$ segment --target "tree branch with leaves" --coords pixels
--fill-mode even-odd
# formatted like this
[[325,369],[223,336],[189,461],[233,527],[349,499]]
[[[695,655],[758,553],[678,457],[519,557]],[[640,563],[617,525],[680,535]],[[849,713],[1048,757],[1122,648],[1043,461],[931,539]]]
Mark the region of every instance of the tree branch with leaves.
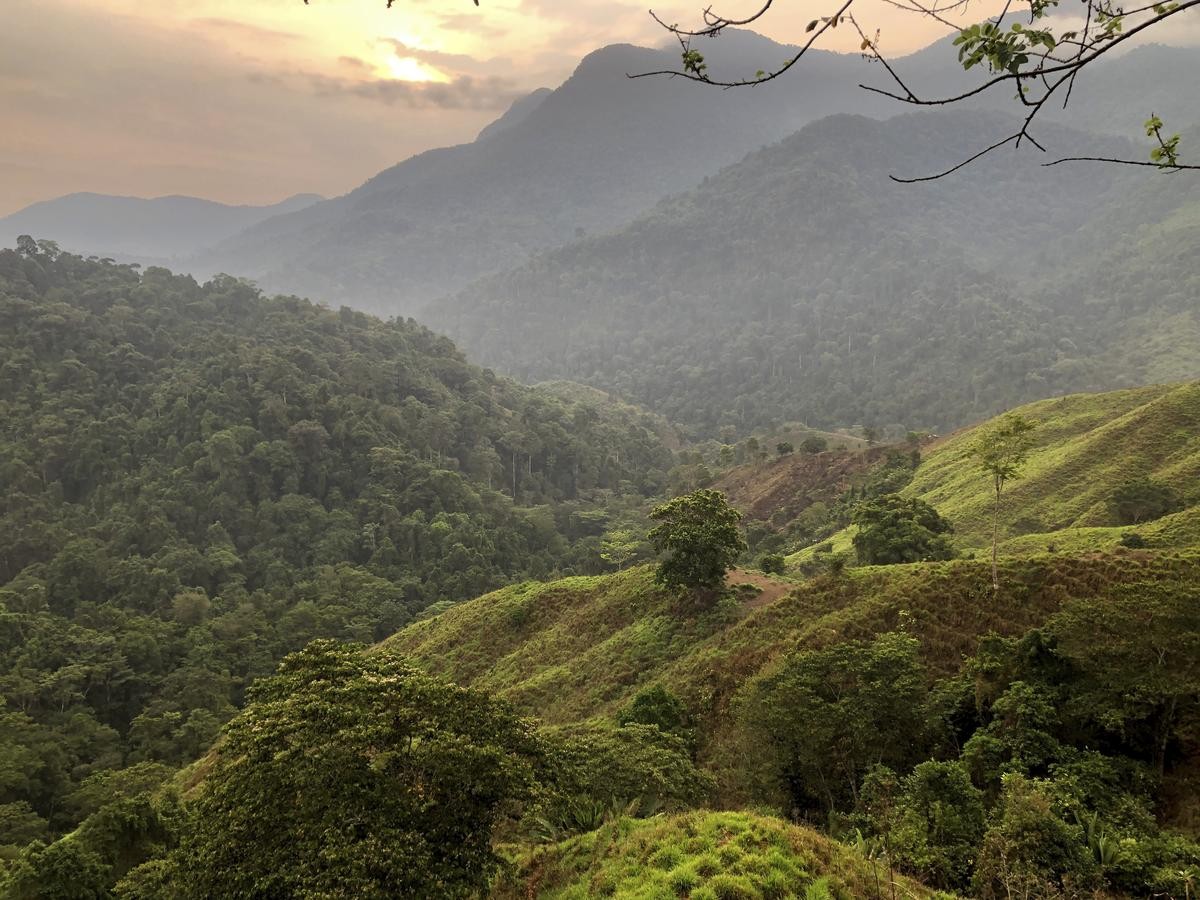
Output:
[[[681,67],[629,75],[633,78],[671,76],[724,88],[751,87],[773,81],[795,68],[823,35],[841,26],[857,32],[863,57],[882,66],[892,84],[885,88],[860,84],[861,88],[916,107],[941,107],[962,103],[1000,85],[1010,86],[1024,115],[1017,130],[949,169],[920,178],[892,178],[898,182],[909,183],[943,178],[1001,147],[1028,144],[1046,152],[1031,131],[1036,119],[1053,99],[1067,106],[1079,75],[1101,57],[1168,20],[1200,6],[1200,0],[1157,3],[1126,9],[1109,0],[1082,0],[1083,26],[1070,25],[1051,16],[1060,10],[1062,0],[1008,0],[1000,14],[963,28],[953,23],[948,16],[965,8],[967,0],[884,0],[892,6],[934,20],[957,32],[958,61],[965,71],[985,65],[990,75],[977,87],[944,96],[925,96],[912,87],[880,49],[880,32],[871,33],[852,13],[856,0],[839,0],[831,15],[815,18],[807,24],[805,41],[778,67],[757,71],[753,77],[734,79],[713,78],[704,54],[695,45],[696,39],[717,37],[727,29],[752,25],[771,13],[775,0],[766,0],[755,12],[739,18],[724,16],[706,7],[700,25],[691,28],[669,23],[651,11],[654,20],[680,41]],[[1146,136],[1154,139],[1148,161],[1096,156],[1067,156],[1044,163],[1049,166],[1066,162],[1089,161],[1152,167],[1169,172],[1200,169],[1180,161],[1180,135],[1166,135],[1162,120],[1153,112],[1145,123]]]

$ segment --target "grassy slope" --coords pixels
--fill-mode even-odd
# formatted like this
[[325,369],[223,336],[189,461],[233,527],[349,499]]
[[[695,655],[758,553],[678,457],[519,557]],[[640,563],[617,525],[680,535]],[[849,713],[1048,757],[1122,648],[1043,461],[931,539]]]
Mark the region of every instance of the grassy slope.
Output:
[[[1125,530],[1112,521],[1106,502],[1118,485],[1133,477],[1148,476],[1173,486],[1191,505],[1187,511],[1135,528],[1153,544],[1184,546],[1200,543],[1200,402],[1200,382],[1181,385],[1162,385],[1094,395],[1075,395],[1033,403],[1018,411],[1037,424],[1037,445],[1021,477],[1010,484],[1000,518],[1005,535],[1016,539],[1008,549],[1014,552],[1045,549],[1048,543],[1079,549],[1114,545]],[[954,523],[962,546],[982,547],[988,544],[991,509],[989,487],[966,454],[975,434],[971,429],[952,436],[927,455],[906,493],[924,498]],[[1023,531],[1042,536],[1021,535]]]
[[[540,848],[518,859],[516,869],[499,882],[492,895],[499,900],[513,900],[535,896],[552,900],[576,900],[600,896],[645,900],[686,896],[694,900],[725,898],[803,898],[807,900],[849,900],[861,897],[889,895],[889,872],[853,851],[812,831],[751,813],[698,812],[672,817],[638,821],[623,819],[557,845]],[[895,897],[930,898],[933,893],[908,879],[897,878]]]
[[854,569],[841,578],[820,577],[802,584],[774,603],[756,607],[752,601],[730,601],[702,617],[674,608],[671,599],[654,585],[649,567],[610,576],[514,586],[452,608],[434,618],[408,627],[387,641],[434,671],[510,699],[523,711],[553,724],[611,715],[644,686],[660,682],[682,697],[712,737],[701,756],[718,774],[723,802],[741,799],[731,705],[738,688],[772,666],[781,653],[799,646],[822,646],[895,628],[906,613],[933,669],[953,673],[984,633],[1019,634],[1045,621],[1067,598],[1135,591],[1144,583],[1190,590],[1200,583],[1200,552],[1126,551],[1072,556],[1061,554],[1003,561],[1001,595],[993,599],[987,564],[977,561]]
[[[1200,545],[1200,381],[1184,384],[1160,385],[1099,394],[1077,394],[1030,404],[1016,410],[1037,424],[1037,444],[1021,477],[1007,485],[1001,516],[1002,553],[1026,556],[1050,550],[1077,552],[1115,548],[1124,532],[1137,531],[1151,546],[1180,548]],[[967,454],[977,432],[973,428],[957,432],[928,450],[915,478],[903,493],[926,500],[955,525],[957,543],[966,550],[990,547],[991,488]],[[1188,504],[1186,509],[1157,521],[1131,528],[1114,523],[1107,507],[1108,498],[1124,481],[1143,475],[1173,486]],[[848,530],[832,538],[836,550],[850,550]],[[812,555],[809,549],[788,558],[793,565]]]

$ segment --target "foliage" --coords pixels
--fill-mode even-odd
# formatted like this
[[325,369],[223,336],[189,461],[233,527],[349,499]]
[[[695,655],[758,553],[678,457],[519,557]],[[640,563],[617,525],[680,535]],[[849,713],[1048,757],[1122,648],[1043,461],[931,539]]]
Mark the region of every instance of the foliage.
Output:
[[546,791],[537,817],[543,832],[553,836],[593,829],[616,814],[650,815],[663,810],[675,811],[702,805],[710,796],[713,786],[711,777],[695,768],[687,736],[652,725],[630,722],[614,728],[606,723],[546,729],[543,734],[546,751],[544,779]]
[[656,577],[663,584],[672,588],[714,590],[723,584],[726,572],[733,566],[746,547],[738,526],[742,514],[729,506],[724,494],[710,489],[700,489],[655,508],[649,516],[659,523],[648,535],[656,550],[663,557],[659,564]]
[[[551,900],[582,900],[596,896],[724,898],[838,898],[876,897],[888,873],[858,853],[811,830],[790,825],[781,820],[749,812],[698,812],[639,821],[621,818],[596,831],[553,845],[534,848],[517,857],[515,871],[501,878],[492,893],[499,900],[516,900],[534,895]],[[932,895],[923,886],[901,878],[898,885],[904,896],[924,898]]]
[[383,322],[346,309],[334,311],[292,298],[265,298],[248,284],[226,277],[201,286],[190,278],[54,253],[34,243],[22,252],[0,251],[0,539],[0,771],[0,809],[16,803],[25,814],[0,818],[0,846],[69,833],[90,811],[69,798],[87,779],[147,761],[176,766],[205,752],[254,679],[270,672],[278,659],[318,636],[372,643],[395,631],[432,603],[473,597],[516,579],[603,569],[599,544],[611,518],[621,522],[663,483],[670,460],[655,422],[627,408],[549,388],[526,389],[467,364],[449,342],[408,321]]
[[1056,812],[1050,797],[1038,783],[1015,774],[1006,776],[997,815],[983,838],[973,884],[974,890],[983,900],[997,900],[1014,896],[1044,896],[1089,897],[1098,879],[1098,867],[1091,857],[1081,829],[1064,821]]
[[908,775],[898,779],[894,773],[882,767],[872,770],[864,779],[860,803],[875,834],[882,839],[888,854],[894,857],[903,868],[927,882],[940,887],[961,889],[969,885],[977,851],[985,829],[985,808],[982,794],[972,783],[965,769],[956,762],[930,761],[918,764]]
[[175,892],[186,897],[245,896],[474,896],[489,883],[498,863],[491,846],[492,832],[530,793],[541,748],[529,724],[515,717],[503,702],[430,678],[389,653],[364,655],[359,647],[318,640],[282,661],[277,674],[254,685],[247,708],[229,724],[215,763],[187,814],[179,846],[167,857]]
[[786,569],[786,558],[781,554],[768,554],[761,555],[758,562],[759,567],[764,573],[780,575],[785,573]]
[[675,735],[690,743],[695,737],[689,724],[691,717],[686,707],[677,697],[661,685],[657,684],[638,692],[630,702],[618,713],[617,722],[622,727],[632,724],[654,726],[664,733]]
[[1178,509],[1182,502],[1177,492],[1169,486],[1146,478],[1130,480],[1117,488],[1110,500],[1111,510],[1121,525],[1134,525],[1159,518]]
[[786,787],[792,805],[802,810],[815,808],[836,809],[855,794],[866,771],[876,764],[903,765],[919,752],[910,711],[921,708],[925,694],[924,674],[918,655],[919,641],[903,633],[882,634],[870,642],[845,642],[825,650],[799,651],[786,657],[778,670],[749,685],[741,697],[741,716],[748,747],[754,747],[766,765],[767,775]]
[[1152,761],[1160,772],[1166,767],[1170,753],[1182,742],[1193,744],[1200,738],[1200,611],[1193,593],[1146,585],[1138,591],[1119,590],[1104,604],[1083,597],[1068,604],[1052,623],[1066,655],[1078,666],[1082,677],[1070,703],[1071,712],[1120,737]]
[[918,499],[907,499],[895,494],[888,494],[876,500],[862,502],[855,509],[852,521],[858,527],[852,540],[860,563],[866,565],[879,565],[949,559],[953,557],[954,551],[946,535],[953,529],[931,506]]
[[815,454],[825,452],[828,448],[828,441],[824,438],[816,435],[805,438],[800,445],[802,451],[809,454]]

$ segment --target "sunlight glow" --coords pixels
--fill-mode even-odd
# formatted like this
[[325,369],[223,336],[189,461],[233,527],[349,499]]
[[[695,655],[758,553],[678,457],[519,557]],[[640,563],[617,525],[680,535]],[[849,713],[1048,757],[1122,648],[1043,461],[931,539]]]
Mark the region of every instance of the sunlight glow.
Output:
[[427,83],[431,82],[444,83],[448,80],[444,74],[412,57],[403,57],[392,55],[386,59],[385,63],[388,74],[394,79],[403,81]]

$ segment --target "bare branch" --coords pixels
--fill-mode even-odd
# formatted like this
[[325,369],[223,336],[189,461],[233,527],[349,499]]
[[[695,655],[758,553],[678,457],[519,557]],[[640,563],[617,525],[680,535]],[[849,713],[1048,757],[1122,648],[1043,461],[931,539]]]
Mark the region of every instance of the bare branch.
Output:
[[1042,164],[1045,168],[1069,162],[1087,161],[1154,168],[1168,174],[1183,170],[1195,170],[1200,171],[1200,165],[1174,164],[1165,164],[1157,162],[1122,159],[1120,158],[1089,156],[1077,156],[1073,157],[1066,157]]
[[[913,106],[946,107],[973,98],[998,85],[1015,83],[1017,101],[1028,110],[1018,130],[943,173],[918,179],[892,178],[899,183],[912,183],[943,178],[1001,147],[1026,141],[1045,153],[1045,148],[1030,132],[1035,120],[1050,99],[1062,91],[1064,108],[1069,102],[1080,71],[1145,30],[1187,10],[1200,7],[1200,0],[1149,3],[1128,11],[1113,5],[1114,0],[1083,0],[1088,10],[1082,32],[1067,29],[1058,34],[1044,24],[1032,27],[1014,22],[1009,30],[1001,28],[1015,1],[1007,0],[1000,15],[964,29],[953,24],[946,15],[966,7],[970,0],[884,0],[894,7],[926,16],[959,31],[959,58],[966,70],[984,61],[992,70],[992,75],[977,86],[954,95],[934,98],[919,96],[879,50],[878,35],[871,39],[849,11],[854,0],[843,0],[834,15],[813,20],[808,27],[809,39],[781,66],[738,81],[711,78],[703,56],[691,47],[692,38],[718,35],[725,28],[753,23],[771,11],[773,0],[765,0],[756,11],[741,19],[720,16],[709,7],[703,11],[704,27],[691,30],[668,24],[651,10],[652,18],[681,41],[684,68],[632,74],[631,78],[666,75],[724,88],[752,86],[771,81],[792,70],[826,31],[848,22],[859,35],[864,58],[881,63],[897,90],[859,84],[862,89]],[[1195,169],[1177,164],[1178,135],[1166,138],[1149,122],[1147,133],[1158,142],[1150,162],[1141,164],[1162,169]],[[1029,23],[1041,21],[1058,0],[1029,0]],[[1123,31],[1130,16],[1153,11],[1152,16]],[[1070,159],[1104,159],[1100,157],[1074,157]]]
[[902,178],[891,174],[888,178],[897,183],[908,184],[918,183],[936,180],[947,176],[969,165],[985,155],[1008,144],[1018,140],[1020,134],[1013,134],[993,144],[951,168],[934,175],[910,178]]

